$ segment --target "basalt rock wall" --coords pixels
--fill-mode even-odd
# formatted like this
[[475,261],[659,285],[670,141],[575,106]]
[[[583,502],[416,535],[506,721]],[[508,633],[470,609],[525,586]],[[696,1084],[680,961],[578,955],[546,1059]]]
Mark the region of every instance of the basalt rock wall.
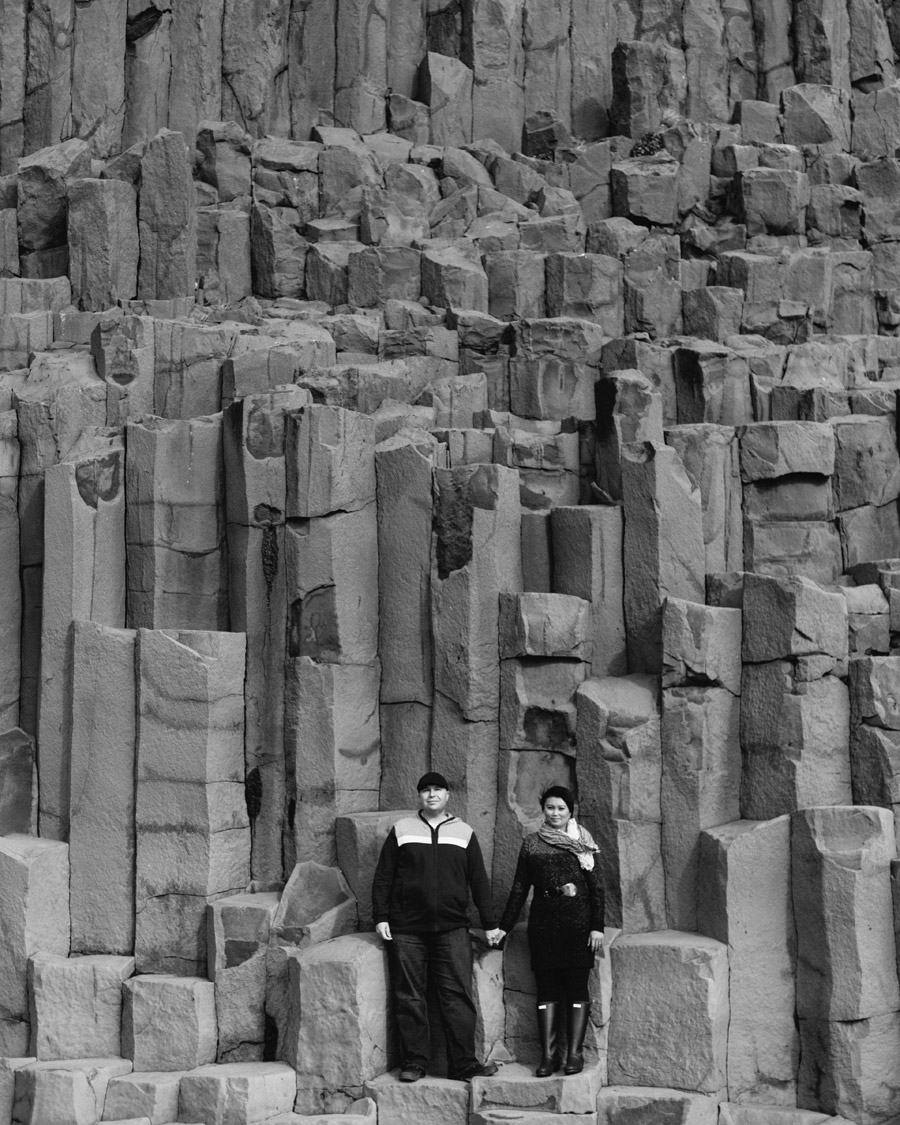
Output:
[[[900,211],[900,84],[894,84],[896,14],[889,3],[451,3],[0,3],[0,1125],[343,1122],[568,1125],[813,1125],[828,1120],[874,1125],[900,1120],[900,987],[897,972],[900,731]],[[539,794],[553,782],[574,788],[604,875],[608,950],[593,973],[589,1064],[579,1077],[535,1080],[534,988],[522,925],[495,951],[474,936],[479,1055],[505,1063],[498,1078],[449,1081],[436,1008],[429,1079],[400,1085],[384,948],[373,932],[369,887],[382,840],[428,768],[449,777],[455,810],[475,827],[502,907],[523,836],[540,824]]]

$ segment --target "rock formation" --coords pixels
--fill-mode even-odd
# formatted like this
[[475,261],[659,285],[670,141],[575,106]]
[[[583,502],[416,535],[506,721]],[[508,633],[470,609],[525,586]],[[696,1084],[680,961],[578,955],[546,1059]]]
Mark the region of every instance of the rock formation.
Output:
[[[295,0],[0,0],[0,1125],[322,1125],[644,1125],[889,1125],[900,1120],[900,453],[897,435],[900,347],[900,11],[894,0]],[[451,779],[454,810],[476,828],[502,905],[522,838],[539,825],[539,794],[553,782],[577,789],[581,818],[600,843],[609,949],[594,971],[587,1068],[578,1076],[535,1079],[534,985],[522,926],[496,951],[473,932],[479,1052],[504,1064],[497,1077],[451,1082],[437,1031],[428,1079],[399,1083],[384,950],[373,932],[369,887],[382,840],[432,767]]]

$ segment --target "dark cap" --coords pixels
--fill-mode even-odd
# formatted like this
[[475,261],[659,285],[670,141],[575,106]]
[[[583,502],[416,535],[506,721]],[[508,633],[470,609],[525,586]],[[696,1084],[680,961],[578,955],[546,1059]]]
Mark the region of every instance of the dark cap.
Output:
[[429,787],[437,787],[449,790],[450,787],[445,777],[438,772],[433,771],[425,774],[420,778],[417,787],[417,791],[420,792]]

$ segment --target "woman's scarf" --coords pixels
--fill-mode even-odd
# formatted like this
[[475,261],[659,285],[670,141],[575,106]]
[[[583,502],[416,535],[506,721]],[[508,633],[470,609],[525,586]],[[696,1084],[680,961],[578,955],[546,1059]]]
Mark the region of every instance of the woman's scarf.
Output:
[[586,871],[594,870],[594,858],[593,853],[599,850],[590,833],[576,823],[574,817],[569,819],[565,831],[550,827],[546,822],[542,824],[538,832],[539,837],[545,842],[551,845],[574,853],[581,867]]

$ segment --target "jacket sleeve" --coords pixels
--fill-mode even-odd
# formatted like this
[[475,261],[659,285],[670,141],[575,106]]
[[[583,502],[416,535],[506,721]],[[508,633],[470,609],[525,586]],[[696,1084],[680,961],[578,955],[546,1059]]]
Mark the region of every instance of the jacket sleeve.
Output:
[[590,900],[591,930],[603,931],[605,923],[605,909],[603,880],[598,861],[598,857],[595,853],[595,861],[593,870],[584,872],[586,884]]
[[515,926],[532,885],[528,856],[524,844],[520,850],[516,870],[504,912],[500,924],[500,928],[508,932]]
[[490,886],[477,836],[473,832],[466,849],[467,859],[467,877],[472,897],[480,916],[483,928],[487,930],[495,928],[496,924],[491,894]]
[[397,867],[399,847],[395,830],[392,826],[389,832],[381,851],[373,880],[372,893],[373,915],[375,924],[389,921],[388,912],[390,895]]

